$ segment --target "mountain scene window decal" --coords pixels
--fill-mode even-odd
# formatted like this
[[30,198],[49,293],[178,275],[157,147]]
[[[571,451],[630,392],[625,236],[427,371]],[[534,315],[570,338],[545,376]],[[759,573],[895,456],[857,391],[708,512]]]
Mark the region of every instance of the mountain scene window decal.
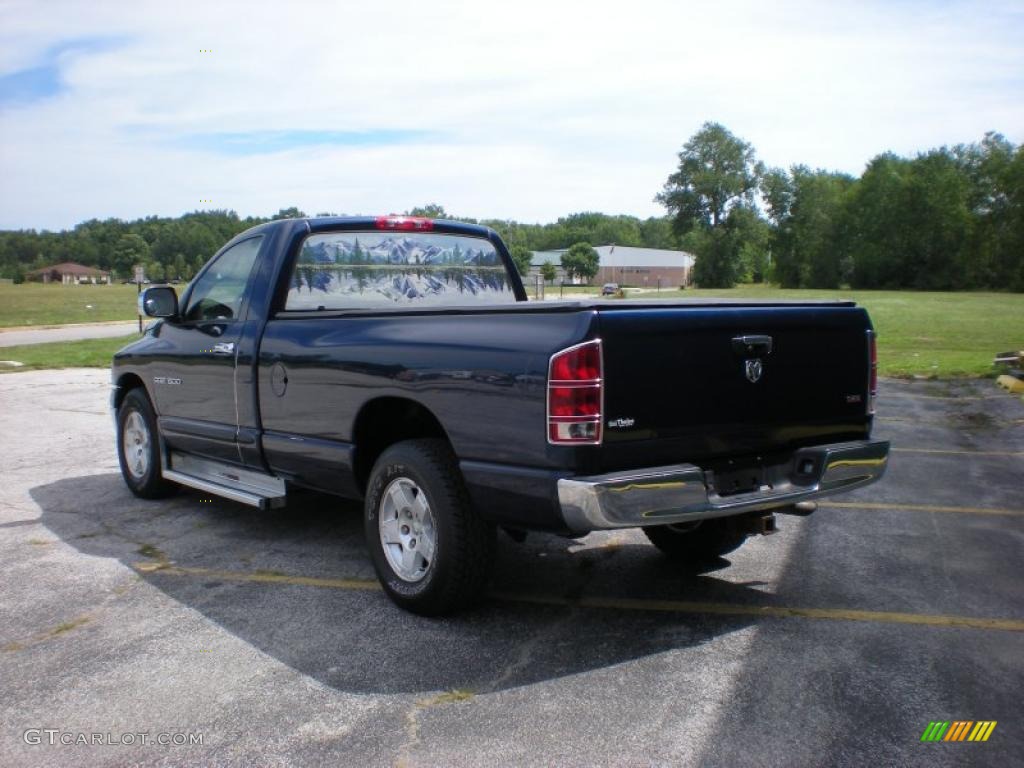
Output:
[[344,309],[366,307],[490,304],[515,301],[515,297],[500,256],[489,241],[480,238],[434,233],[417,233],[413,235],[369,231],[365,232],[339,232],[311,235],[305,240],[293,271],[285,308],[289,310]]

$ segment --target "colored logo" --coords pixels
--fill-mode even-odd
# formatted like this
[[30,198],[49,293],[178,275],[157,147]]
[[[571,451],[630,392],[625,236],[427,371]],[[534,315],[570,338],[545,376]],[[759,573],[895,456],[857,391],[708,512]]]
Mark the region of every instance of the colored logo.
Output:
[[920,740],[925,742],[953,741],[957,742],[968,741],[977,742],[988,741],[998,721],[931,721],[923,733]]

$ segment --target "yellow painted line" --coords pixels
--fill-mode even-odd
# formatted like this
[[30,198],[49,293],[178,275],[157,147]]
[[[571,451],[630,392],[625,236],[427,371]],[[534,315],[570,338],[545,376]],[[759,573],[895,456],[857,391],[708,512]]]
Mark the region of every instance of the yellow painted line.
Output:
[[582,597],[577,599],[563,598],[551,596],[492,593],[492,597],[513,602],[609,609],[683,613],[769,617],[774,618],[800,618],[887,623],[1024,632],[1024,620],[979,618],[954,616],[821,608],[799,608],[779,606],[768,606],[625,598]]
[[132,567],[141,573],[158,573],[170,575],[197,576],[232,581],[267,583],[277,583],[290,585],[309,586],[354,590],[380,590],[380,585],[376,580],[356,579],[345,579],[299,576],[275,573],[226,571],[196,567],[182,567],[170,564],[158,563],[135,563]]
[[[803,618],[825,620],[838,620],[1024,632],[1024,620],[953,616],[839,609],[786,607],[631,598],[590,597],[572,598],[548,595],[493,592],[489,594],[494,599],[518,603],[634,611],[782,618]],[[229,581],[275,583],[352,590],[380,590],[379,582],[373,580],[308,577],[218,570],[194,567],[181,567],[170,564],[137,563],[132,566],[142,573],[213,578]]]
[[883,401],[892,398],[901,398],[935,400],[946,401],[972,401],[994,399],[1002,399],[997,395],[953,395],[945,396],[920,393],[886,391],[878,398]]
[[946,455],[965,455],[988,456],[1013,457],[1020,457],[1024,458],[1024,451],[993,451],[971,450],[956,450],[902,447],[891,447],[890,452],[916,453]]
[[835,502],[823,500],[818,503],[824,507],[828,507],[840,509],[867,510],[918,511],[944,513],[956,513],[1019,517],[1024,517],[1024,510],[952,506],[917,504],[889,503],[854,502]]

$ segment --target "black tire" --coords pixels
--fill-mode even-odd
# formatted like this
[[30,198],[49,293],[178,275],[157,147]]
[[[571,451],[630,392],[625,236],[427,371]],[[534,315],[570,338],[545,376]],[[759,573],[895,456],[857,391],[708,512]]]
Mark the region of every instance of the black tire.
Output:
[[729,553],[741,546],[747,538],[747,534],[739,528],[734,518],[719,518],[687,524],[644,527],[643,531],[654,546],[669,557],[675,560],[695,562],[705,562]]
[[[414,613],[430,616],[450,614],[472,604],[483,594],[492,570],[496,549],[496,528],[477,515],[472,508],[454,456],[445,440],[417,439],[393,444],[379,457],[370,474],[364,509],[365,532],[368,546],[377,575],[386,593],[399,606]],[[403,578],[389,560],[399,552],[405,553],[407,544],[388,544],[390,555],[385,553],[381,518],[389,516],[392,511],[401,516],[394,501],[386,502],[385,493],[397,486],[410,492],[417,501],[420,493],[424,494],[432,526],[434,544],[431,559],[418,562],[424,572],[416,581]]]
[[[136,387],[127,393],[118,409],[117,420],[117,450],[122,477],[133,494],[141,498],[154,499],[165,497],[177,491],[177,486],[162,477],[159,437],[155,414],[145,391]],[[126,454],[127,450],[125,436],[126,426],[131,421],[136,428],[140,422],[134,420],[134,415],[138,416],[146,431],[147,439],[141,452],[146,464],[144,471],[138,471],[138,464],[132,462]]]

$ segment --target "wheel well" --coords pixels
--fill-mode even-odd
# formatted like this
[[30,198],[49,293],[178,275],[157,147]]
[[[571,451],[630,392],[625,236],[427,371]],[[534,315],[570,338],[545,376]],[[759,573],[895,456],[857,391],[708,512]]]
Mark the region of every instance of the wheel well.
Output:
[[402,398],[386,397],[376,399],[364,405],[356,419],[353,434],[355,449],[354,469],[356,481],[360,490],[365,491],[372,468],[379,457],[389,446],[399,441],[420,438],[439,438],[448,441],[448,436],[438,420],[428,409],[416,402]]
[[117,384],[118,388],[115,396],[114,409],[118,409],[126,396],[128,392],[136,388],[145,388],[142,379],[136,374],[129,373],[123,375],[118,379]]

